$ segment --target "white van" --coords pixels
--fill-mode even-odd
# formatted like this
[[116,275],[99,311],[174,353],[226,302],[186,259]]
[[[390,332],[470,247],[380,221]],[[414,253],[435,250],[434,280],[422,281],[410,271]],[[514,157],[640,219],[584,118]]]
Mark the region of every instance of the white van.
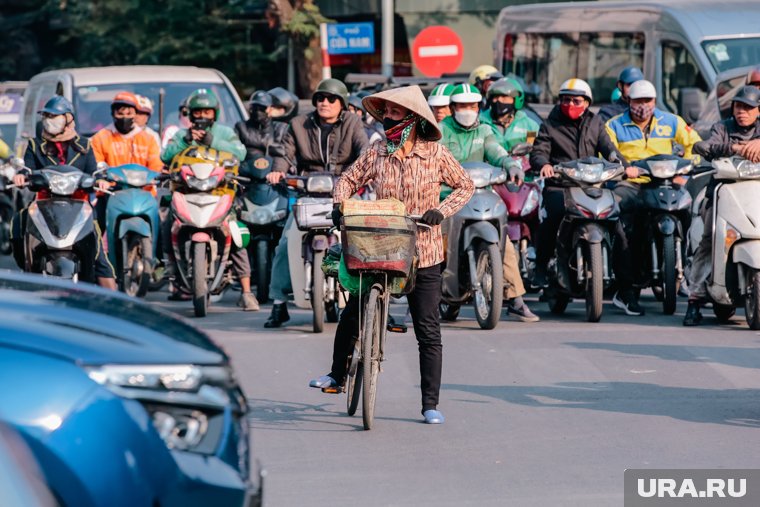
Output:
[[731,69],[760,63],[760,1],[756,0],[645,0],[621,1],[607,1],[554,3],[511,6],[503,9],[499,15],[495,44],[495,66],[506,74],[511,73],[526,81],[528,100],[543,115],[555,103],[561,82],[572,77],[579,77],[589,82],[597,104],[609,102],[620,71],[627,66],[638,66],[658,90],[658,107],[681,114],[689,123],[696,120],[718,74]]
[[194,67],[176,66],[113,66],[108,67],[74,68],[49,71],[38,74],[31,79],[24,95],[24,108],[19,120],[17,131],[17,142],[24,148],[28,139],[34,137],[39,117],[37,113],[53,95],[61,95],[72,101],[76,115],[77,130],[81,135],[90,136],[112,122],[109,103],[119,91],[130,91],[147,97],[153,101],[155,109],[148,126],[159,133],[168,126],[178,124],[180,103],[194,91],[202,87],[211,91],[220,99],[219,122],[232,127],[236,123],[247,118],[246,108],[229,80],[218,70]]

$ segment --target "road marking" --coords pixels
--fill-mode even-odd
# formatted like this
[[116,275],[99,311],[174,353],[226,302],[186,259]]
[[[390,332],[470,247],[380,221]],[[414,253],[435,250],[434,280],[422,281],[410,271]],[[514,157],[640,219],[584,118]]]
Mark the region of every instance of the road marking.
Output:
[[634,369],[629,371],[632,373],[637,374],[653,373],[657,371],[655,370],[638,370]]

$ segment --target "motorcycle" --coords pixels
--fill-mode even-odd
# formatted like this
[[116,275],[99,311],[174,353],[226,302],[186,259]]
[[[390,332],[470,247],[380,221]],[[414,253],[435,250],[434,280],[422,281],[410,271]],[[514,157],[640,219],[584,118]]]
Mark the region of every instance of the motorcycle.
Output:
[[12,165],[0,161],[0,254],[7,255],[11,253],[11,221],[15,212],[14,195],[14,188],[12,182],[13,177],[16,171]]
[[239,162],[232,155],[205,147],[192,146],[178,155],[172,165],[171,179],[177,186],[172,194],[171,209],[173,220],[171,235],[176,268],[175,283],[179,290],[192,294],[194,312],[197,317],[207,316],[210,297],[221,295],[233,280],[228,268],[232,240],[229,222],[234,221],[233,204],[237,182],[248,182],[248,179],[237,175]]
[[130,296],[143,297],[148,290],[155,262],[157,241],[159,230],[159,209],[157,200],[153,196],[155,189],[155,182],[167,177],[138,164],[128,164],[109,168],[105,177],[115,185],[106,207],[106,233],[109,260],[115,268],[120,289]]
[[633,242],[632,248],[641,248],[635,258],[643,260],[641,279],[637,285],[644,287],[651,286],[656,296],[663,302],[663,314],[671,315],[675,312],[677,300],[678,286],[684,277],[683,246],[686,228],[688,224],[692,198],[685,186],[674,184],[673,179],[678,176],[688,174],[692,168],[692,161],[673,155],[656,155],[633,163],[643,174],[651,176],[652,181],[641,186],[642,211],[635,219],[642,224],[643,242]]
[[313,332],[318,333],[323,331],[325,318],[330,322],[337,322],[340,299],[340,294],[337,278],[326,276],[321,268],[324,257],[329,247],[340,241],[339,231],[333,225],[331,217],[333,206],[331,195],[333,190],[335,177],[329,173],[313,173],[306,176],[287,176],[285,184],[300,194],[292,208],[294,219],[290,228],[284,232],[288,239],[288,258],[295,305],[301,308],[311,308],[313,312]]
[[462,304],[472,301],[479,326],[483,329],[493,329],[500,319],[503,299],[503,276],[502,253],[507,237],[507,207],[491,186],[506,182],[506,175],[503,170],[484,163],[469,162],[461,164],[475,185],[476,191],[466,205],[453,216],[443,221],[442,230],[447,253],[442,278],[442,301],[440,305],[440,312],[442,320],[453,321],[457,318]]
[[[508,211],[508,235],[516,251],[521,275],[525,288],[530,288],[535,269],[535,249],[533,245],[533,238],[539,224],[539,211],[543,186],[542,181],[533,180],[531,176],[526,176],[525,181],[520,185],[508,182],[493,187],[505,203]],[[521,143],[514,147],[511,153],[520,163],[526,173],[529,168],[528,155],[533,147],[527,143]]]
[[562,315],[572,297],[585,298],[587,322],[597,322],[601,319],[604,289],[612,282],[612,265],[610,257],[614,232],[619,215],[619,207],[612,190],[602,187],[604,183],[620,176],[625,172],[620,162],[608,162],[595,156],[555,165],[554,170],[561,179],[571,185],[564,188],[565,213],[558,232],[555,261],[549,266],[549,287],[544,291],[551,313]]
[[94,263],[98,245],[94,220],[94,211],[88,198],[95,181],[95,175],[87,175],[75,167],[66,165],[50,166],[34,172],[24,166],[20,158],[13,161],[17,170],[28,173],[28,189],[36,193],[36,198],[29,206],[24,235],[25,271],[79,281],[95,283]]
[[242,201],[242,208],[240,214],[240,220],[248,226],[250,233],[249,253],[253,263],[253,270],[256,275],[256,297],[260,303],[268,302],[271,269],[274,250],[283,232],[288,213],[288,193],[282,186],[269,184],[266,179],[266,175],[271,171],[272,161],[271,157],[263,156],[250,161],[251,184],[247,185]]
[[713,310],[719,321],[726,322],[734,314],[735,308],[744,305],[746,320],[751,330],[760,330],[760,202],[757,198],[760,191],[760,163],[752,163],[738,157],[716,159],[712,163],[718,183],[714,191],[713,226],[712,274],[707,285],[707,292],[713,303]]

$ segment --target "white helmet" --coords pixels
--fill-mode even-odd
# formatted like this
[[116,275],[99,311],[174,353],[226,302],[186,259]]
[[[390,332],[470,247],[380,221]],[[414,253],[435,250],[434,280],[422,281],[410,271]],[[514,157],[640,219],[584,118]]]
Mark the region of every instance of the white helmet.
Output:
[[581,79],[573,78],[563,82],[560,88],[559,95],[568,95],[585,97],[590,103],[593,99],[593,97],[591,89],[588,83]]
[[640,99],[645,98],[650,99],[658,97],[654,85],[650,81],[644,80],[638,80],[631,84],[628,95],[630,99]]
[[443,83],[438,85],[433,89],[428,97],[427,101],[430,106],[448,106],[450,103],[450,97],[454,87],[453,85],[447,83]]

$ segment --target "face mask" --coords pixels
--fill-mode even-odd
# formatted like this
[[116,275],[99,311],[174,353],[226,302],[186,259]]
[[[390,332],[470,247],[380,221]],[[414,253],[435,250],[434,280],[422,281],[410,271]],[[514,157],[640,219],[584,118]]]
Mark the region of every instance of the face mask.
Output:
[[127,134],[133,129],[134,125],[134,118],[114,118],[114,125],[117,131],[122,134]]
[[214,120],[206,118],[197,118],[192,120],[192,128],[198,130],[207,130],[214,124]]
[[630,110],[632,119],[639,121],[646,121],[650,119],[653,113],[654,109],[654,104],[630,104]]
[[560,107],[563,114],[569,118],[574,121],[581,117],[585,110],[586,109],[584,105],[578,106],[571,104],[561,104]]
[[467,128],[473,126],[477,120],[478,116],[478,112],[470,110],[459,110],[454,113],[454,117],[458,123]]
[[490,109],[491,117],[494,119],[498,119],[505,115],[513,115],[516,110],[514,103],[511,104],[499,102],[493,102]]
[[63,132],[66,126],[66,120],[65,116],[60,115],[52,118],[43,118],[42,123],[44,130],[48,133],[52,135],[57,135]]

